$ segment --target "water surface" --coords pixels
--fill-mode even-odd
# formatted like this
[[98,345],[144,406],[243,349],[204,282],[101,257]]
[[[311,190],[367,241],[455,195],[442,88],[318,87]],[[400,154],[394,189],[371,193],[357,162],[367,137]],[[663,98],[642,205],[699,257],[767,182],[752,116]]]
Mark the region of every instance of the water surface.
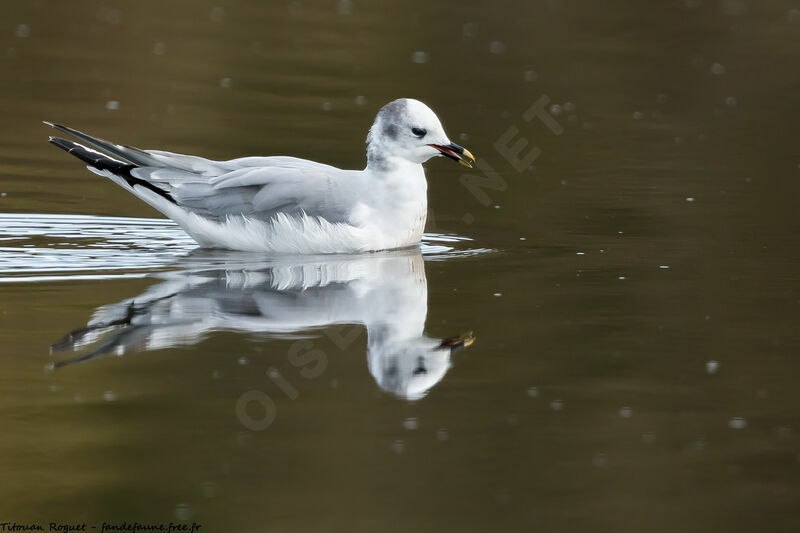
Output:
[[[65,3],[39,0],[0,5],[0,96],[3,118],[0,154],[0,521],[139,522],[197,521],[208,531],[797,531],[800,482],[798,316],[800,305],[797,199],[800,195],[798,144],[800,13],[792,1],[526,2],[276,2]],[[293,154],[348,168],[363,167],[365,133],[381,104],[403,95],[422,99],[436,109],[452,139],[475,153],[480,163],[472,173],[441,159],[428,163],[430,216],[421,250],[358,258],[281,258],[203,251],[150,208],[46,143],[49,119],[122,143],[223,159],[254,154]],[[263,429],[246,421],[265,417],[274,405],[274,419]]]

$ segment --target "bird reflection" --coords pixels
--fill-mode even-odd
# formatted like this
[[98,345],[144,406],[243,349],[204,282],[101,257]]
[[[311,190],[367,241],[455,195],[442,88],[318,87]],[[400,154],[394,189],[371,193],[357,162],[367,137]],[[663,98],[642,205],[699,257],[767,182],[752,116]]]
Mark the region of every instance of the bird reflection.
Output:
[[443,378],[449,367],[452,353],[473,343],[474,337],[469,333],[443,339],[431,338],[423,334],[427,311],[427,286],[424,261],[419,249],[354,256],[331,256],[255,262],[252,256],[229,253],[192,256],[180,270],[163,274],[163,281],[150,287],[138,296],[98,308],[86,327],[72,332],[51,347],[51,351],[86,351],[80,355],[56,362],[56,368],[105,356],[198,343],[212,332],[222,330],[289,336],[332,325],[362,324],[367,331],[367,359],[369,370],[381,388],[405,399],[419,399]]

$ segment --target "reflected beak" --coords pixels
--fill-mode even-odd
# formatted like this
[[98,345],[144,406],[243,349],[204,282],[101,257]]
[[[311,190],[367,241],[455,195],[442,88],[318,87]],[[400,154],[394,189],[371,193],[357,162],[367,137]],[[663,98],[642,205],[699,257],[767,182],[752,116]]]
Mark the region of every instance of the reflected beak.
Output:
[[460,164],[469,168],[472,168],[475,158],[468,150],[454,143],[447,145],[430,144],[428,145],[438,150],[443,155],[458,162]]
[[436,349],[450,348],[453,352],[470,346],[474,343],[475,339],[474,333],[471,331],[458,336],[449,338],[442,340],[441,344]]

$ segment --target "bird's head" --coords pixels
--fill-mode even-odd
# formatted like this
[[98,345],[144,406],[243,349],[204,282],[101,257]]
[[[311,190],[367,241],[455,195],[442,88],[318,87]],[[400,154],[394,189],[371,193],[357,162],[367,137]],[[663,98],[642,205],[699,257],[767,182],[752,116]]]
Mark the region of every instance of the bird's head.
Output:
[[444,156],[471,168],[475,158],[468,150],[450,141],[446,134],[442,125],[435,113],[426,105],[418,100],[403,98],[387,103],[378,113],[367,137],[369,164],[378,164],[390,158],[399,158],[415,163],[421,164],[435,156]]

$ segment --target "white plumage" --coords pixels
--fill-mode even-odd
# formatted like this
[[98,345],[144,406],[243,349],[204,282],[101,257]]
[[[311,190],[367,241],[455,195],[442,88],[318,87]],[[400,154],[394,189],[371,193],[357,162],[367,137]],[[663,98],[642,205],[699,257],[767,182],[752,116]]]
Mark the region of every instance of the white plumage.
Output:
[[[423,334],[427,312],[427,286],[424,261],[420,251],[412,249],[380,254],[340,255],[323,259],[318,257],[281,257],[267,263],[229,256],[215,267],[204,265],[158,274],[165,279],[135,297],[98,308],[87,326],[70,333],[52,348],[53,352],[68,350],[77,351],[92,345],[86,353],[55,363],[62,366],[112,354],[122,355],[141,350],[155,350],[198,343],[214,332],[224,330],[248,333],[268,334],[273,337],[316,336],[319,328],[345,324],[363,324],[367,334],[366,350],[369,370],[381,388],[405,399],[419,399],[443,378],[450,366],[453,351],[471,345],[475,338],[468,334],[441,340]],[[339,333],[330,336],[341,349],[362,346],[362,338]]]
[[422,163],[435,156],[442,155],[468,166],[474,159],[470,152],[450,141],[434,112],[423,103],[412,99],[398,99],[380,109],[368,134],[367,165],[364,170],[344,170],[316,162],[285,156],[240,158],[228,161],[213,161],[199,157],[152,150],[141,150],[108,142],[63,126],[47,123],[104,152],[98,152],[73,141],[51,137],[51,141],[89,164],[89,170],[106,177],[128,190],[176,222],[202,246],[240,250],[298,254],[327,253],[349,253],[399,248],[418,244],[423,234],[427,211],[427,185]]

